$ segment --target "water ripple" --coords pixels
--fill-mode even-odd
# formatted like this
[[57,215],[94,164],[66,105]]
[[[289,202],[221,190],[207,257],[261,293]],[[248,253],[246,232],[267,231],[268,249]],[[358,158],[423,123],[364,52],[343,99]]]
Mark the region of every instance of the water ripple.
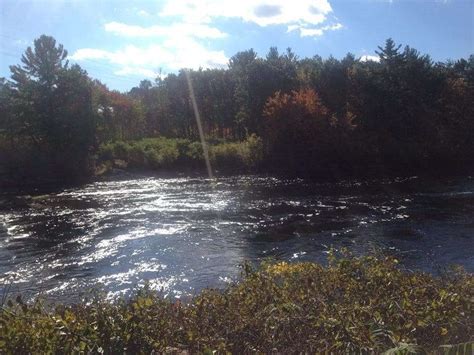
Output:
[[33,296],[43,293],[67,300],[73,300],[92,287],[103,287],[111,297],[124,294],[148,280],[150,287],[174,297],[192,294],[207,286],[223,287],[239,277],[239,266],[246,260],[257,262],[268,257],[279,259],[324,261],[328,247],[347,247],[357,252],[363,252],[377,246],[402,255],[401,261],[408,267],[434,271],[451,263],[460,263],[470,270],[474,270],[474,259],[470,252],[474,247],[474,179],[462,179],[431,183],[418,178],[365,181],[345,181],[333,184],[258,176],[240,176],[219,179],[217,183],[201,178],[179,178],[165,179],[149,177],[115,181],[101,181],[44,195],[2,195],[2,200],[12,201],[0,216],[0,283],[13,285],[13,292],[20,291]]

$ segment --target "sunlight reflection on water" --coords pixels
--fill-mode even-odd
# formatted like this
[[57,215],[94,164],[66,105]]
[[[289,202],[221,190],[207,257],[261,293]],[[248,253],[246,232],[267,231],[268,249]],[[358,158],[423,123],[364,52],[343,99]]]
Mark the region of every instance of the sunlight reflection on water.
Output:
[[117,181],[101,181],[55,193],[34,197],[26,195],[3,195],[4,199],[13,201],[0,217],[0,283],[13,282],[12,292],[21,291],[33,296],[42,292],[66,300],[72,300],[91,287],[102,286],[111,296],[125,294],[148,279],[150,287],[175,297],[192,294],[206,286],[221,287],[238,278],[240,270],[237,266],[247,260],[257,262],[267,257],[286,260],[310,260],[324,262],[327,248],[346,246],[359,253],[376,246],[401,254],[401,262],[407,267],[433,271],[452,263],[460,263],[470,270],[474,270],[474,260],[470,251],[474,250],[474,179],[452,180],[434,184],[414,178],[366,182],[354,181],[331,184],[316,183],[300,179],[291,180],[254,176],[221,178],[212,188],[206,178],[183,178],[165,179],[148,177]]

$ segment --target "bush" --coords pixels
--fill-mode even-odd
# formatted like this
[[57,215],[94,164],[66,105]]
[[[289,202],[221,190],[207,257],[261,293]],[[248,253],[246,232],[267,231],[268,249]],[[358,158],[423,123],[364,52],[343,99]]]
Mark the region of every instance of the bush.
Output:
[[213,146],[210,146],[209,153],[212,166],[221,169],[227,170],[231,170],[241,169],[243,166],[243,164],[240,153],[240,143],[226,143]]
[[0,133],[0,186],[10,186],[15,187],[54,184],[62,184],[80,181],[89,177],[93,174],[94,166],[94,157],[90,154],[80,154],[72,150],[58,151],[52,151],[48,145],[35,143],[27,137],[7,138]]
[[223,143],[210,147],[210,155],[211,161],[217,168],[234,171],[238,170],[243,171],[248,171],[257,168],[263,157],[263,144],[261,139],[254,134],[251,134],[245,141],[239,142]]
[[[98,155],[99,164],[115,160],[124,160],[131,168],[150,169],[156,170],[163,169],[176,169],[204,167],[203,149],[200,142],[194,142],[184,139],[154,138],[148,138],[140,140],[124,142],[122,141],[105,144],[100,147]],[[214,145],[209,145],[209,152],[212,165],[214,169],[221,169],[232,172],[244,172],[256,168],[263,158],[263,145],[261,139],[255,135],[251,135],[244,142],[230,142],[214,141]]]
[[100,147],[98,155],[100,162],[118,159],[126,161],[131,168],[144,168],[157,169],[170,166],[177,161],[180,155],[179,146],[182,140],[177,140],[162,138],[149,138],[136,141],[125,142],[121,141],[105,144]]
[[[345,255],[337,257],[331,253],[327,267],[312,263],[264,263],[257,271],[246,265],[241,282],[230,286],[224,291],[206,289],[187,303],[174,302],[162,298],[146,288],[127,300],[121,299],[111,303],[99,295],[80,304],[64,306],[59,304],[47,311],[41,301],[26,305],[19,297],[15,302],[9,301],[0,312],[0,353],[103,351],[107,353],[143,353],[186,350],[192,353],[214,350],[237,353],[260,352],[268,353],[309,352],[381,352],[388,349],[420,349],[435,351],[441,344],[473,341],[474,331],[473,299],[474,295],[474,276],[459,269],[454,269],[440,277],[401,270],[395,258],[375,255],[360,257]],[[457,349],[472,349],[472,344],[464,344]]]
[[262,161],[264,157],[264,146],[261,138],[260,138],[254,134],[252,134],[242,143],[240,152],[241,158],[245,166],[249,168],[253,168],[258,166]]
[[186,157],[191,160],[196,161],[204,161],[204,156],[202,144],[199,142],[193,142],[188,144],[186,152]]

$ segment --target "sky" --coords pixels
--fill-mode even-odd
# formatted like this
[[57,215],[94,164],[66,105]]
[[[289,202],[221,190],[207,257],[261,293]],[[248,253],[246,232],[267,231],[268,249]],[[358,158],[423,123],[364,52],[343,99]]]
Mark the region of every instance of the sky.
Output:
[[68,50],[69,62],[79,64],[91,77],[99,79],[111,89],[127,91],[144,79],[154,80],[158,76],[163,77],[182,68],[225,68],[230,57],[238,52],[252,48],[263,58],[271,47],[276,46],[281,52],[290,47],[300,58],[314,56],[343,58],[349,51],[364,60],[376,59],[374,51],[390,37],[397,43],[413,47],[437,61],[465,58],[474,53],[474,0],[148,0],[144,1],[122,0],[0,0],[0,77],[10,77],[9,65],[19,64],[22,53],[42,34],[51,35]]

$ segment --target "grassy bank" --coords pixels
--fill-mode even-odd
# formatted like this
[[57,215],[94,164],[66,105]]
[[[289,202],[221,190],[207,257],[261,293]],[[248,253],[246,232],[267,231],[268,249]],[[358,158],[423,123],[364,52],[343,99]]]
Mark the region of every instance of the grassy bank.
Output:
[[[167,170],[176,170],[180,171],[193,170],[204,170],[205,166],[202,143],[185,139],[163,138],[149,138],[133,141],[122,141],[114,142],[103,145],[99,148],[97,163],[100,171],[113,166],[126,169]],[[225,172],[236,172],[241,173],[253,171],[257,168],[263,157],[263,145],[261,139],[254,135],[241,142],[209,141],[209,155],[211,163],[214,169]]]
[[[285,353],[298,351],[315,352],[331,351],[335,353],[359,351],[382,352],[396,347],[429,352],[440,351],[439,345],[472,342],[474,333],[474,276],[459,270],[453,270],[440,277],[401,270],[395,258],[379,256],[354,257],[348,256],[331,257],[327,267],[312,263],[268,263],[255,270],[245,266],[242,281],[223,290],[206,290],[185,303],[171,302],[150,291],[140,290],[133,298],[110,303],[98,296],[83,303],[69,306],[58,305],[46,307],[40,302],[28,305],[19,299],[4,305],[0,315],[0,345],[5,353],[103,352],[108,353],[129,353],[159,351],[199,353],[214,350],[239,353],[256,352],[276,352]],[[458,346],[460,353],[472,351],[472,344]]]

